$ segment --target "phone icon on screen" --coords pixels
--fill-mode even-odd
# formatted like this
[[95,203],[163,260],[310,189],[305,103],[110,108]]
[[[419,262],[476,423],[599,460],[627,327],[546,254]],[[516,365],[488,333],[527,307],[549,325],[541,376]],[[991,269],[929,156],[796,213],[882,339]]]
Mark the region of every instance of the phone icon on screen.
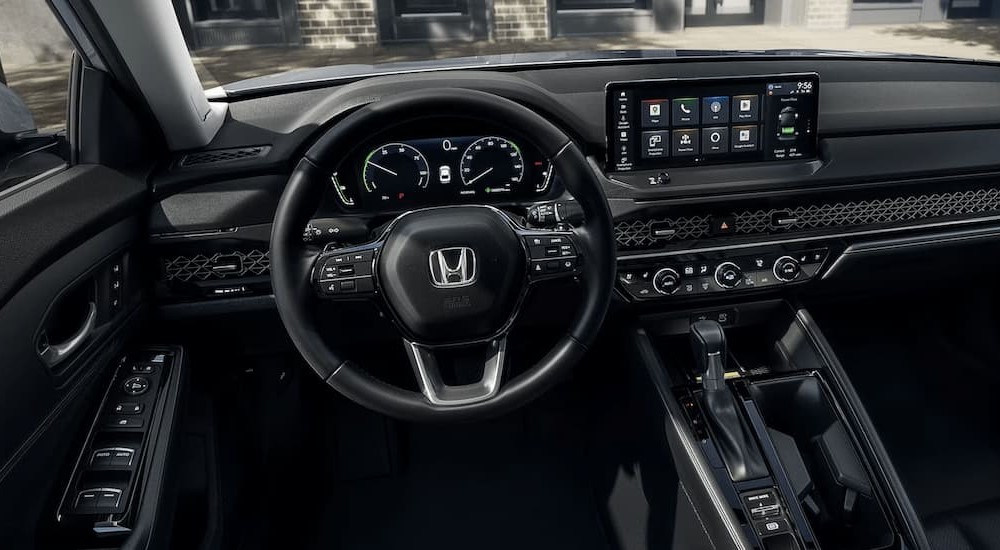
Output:
[[684,103],[679,104],[679,109],[685,114],[691,114],[692,110]]

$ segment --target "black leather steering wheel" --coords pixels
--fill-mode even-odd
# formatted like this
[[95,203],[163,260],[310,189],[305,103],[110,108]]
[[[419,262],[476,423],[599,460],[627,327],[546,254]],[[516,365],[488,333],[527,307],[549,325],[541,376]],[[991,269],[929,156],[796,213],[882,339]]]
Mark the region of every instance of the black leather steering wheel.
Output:
[[[539,396],[582,358],[599,331],[609,305],[616,270],[612,220],[600,178],[574,143],[560,129],[528,108],[492,94],[464,89],[436,89],[404,93],[364,106],[328,130],[307,152],[294,170],[280,200],[273,224],[270,247],[273,291],[281,319],[302,357],[330,386],[361,405],[396,418],[415,421],[478,419],[507,412]],[[581,206],[585,221],[573,231],[530,230],[519,225],[510,215],[489,206],[448,206],[416,210],[397,216],[375,240],[359,246],[323,251],[303,243],[302,232],[323,197],[338,158],[375,130],[442,115],[494,123],[533,140]],[[372,299],[388,310],[400,331],[421,392],[416,393],[380,381],[330,348],[321,335],[315,317],[315,300]],[[585,291],[571,318],[569,330],[538,363],[512,380],[504,381],[506,337],[529,288],[537,282],[562,277],[579,278]],[[481,381],[456,387],[444,384],[436,357],[445,348],[480,349],[484,367]]]

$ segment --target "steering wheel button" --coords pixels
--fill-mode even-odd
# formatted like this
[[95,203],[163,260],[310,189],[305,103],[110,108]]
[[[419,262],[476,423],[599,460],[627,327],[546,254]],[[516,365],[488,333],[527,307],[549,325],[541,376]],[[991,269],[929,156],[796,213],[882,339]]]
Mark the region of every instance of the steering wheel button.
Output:
[[560,270],[561,265],[559,261],[547,261],[545,264],[545,270],[551,272]]
[[353,265],[345,265],[337,267],[337,274],[342,276],[347,275],[354,275],[355,270]]
[[356,284],[355,280],[345,280],[340,283],[340,292],[356,292]]

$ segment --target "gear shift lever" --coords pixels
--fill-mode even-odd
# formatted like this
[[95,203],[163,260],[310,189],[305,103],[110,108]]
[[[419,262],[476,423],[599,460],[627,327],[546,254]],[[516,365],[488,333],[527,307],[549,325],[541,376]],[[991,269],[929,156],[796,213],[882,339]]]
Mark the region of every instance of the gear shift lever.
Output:
[[733,481],[744,481],[768,476],[768,471],[756,442],[738,409],[735,397],[726,385],[724,377],[727,357],[727,348],[724,330],[718,322],[706,320],[691,324],[691,341],[697,368],[702,377],[703,395],[703,408],[716,443]]

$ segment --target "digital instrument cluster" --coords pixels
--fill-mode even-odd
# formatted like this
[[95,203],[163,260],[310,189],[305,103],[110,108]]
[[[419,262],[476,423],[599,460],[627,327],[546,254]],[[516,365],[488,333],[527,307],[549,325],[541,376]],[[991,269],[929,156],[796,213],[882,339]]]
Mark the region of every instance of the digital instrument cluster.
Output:
[[349,162],[334,175],[334,186],[341,203],[349,207],[407,207],[420,205],[474,202],[497,202],[538,197],[545,194],[551,187],[553,176],[549,161],[532,148],[521,145],[509,138],[496,135],[464,136],[388,141],[363,150],[364,154]]
[[608,166],[612,171],[622,172],[669,167],[729,163],[812,159],[817,156],[818,74],[807,73],[749,77],[657,80],[609,83],[606,89]]

